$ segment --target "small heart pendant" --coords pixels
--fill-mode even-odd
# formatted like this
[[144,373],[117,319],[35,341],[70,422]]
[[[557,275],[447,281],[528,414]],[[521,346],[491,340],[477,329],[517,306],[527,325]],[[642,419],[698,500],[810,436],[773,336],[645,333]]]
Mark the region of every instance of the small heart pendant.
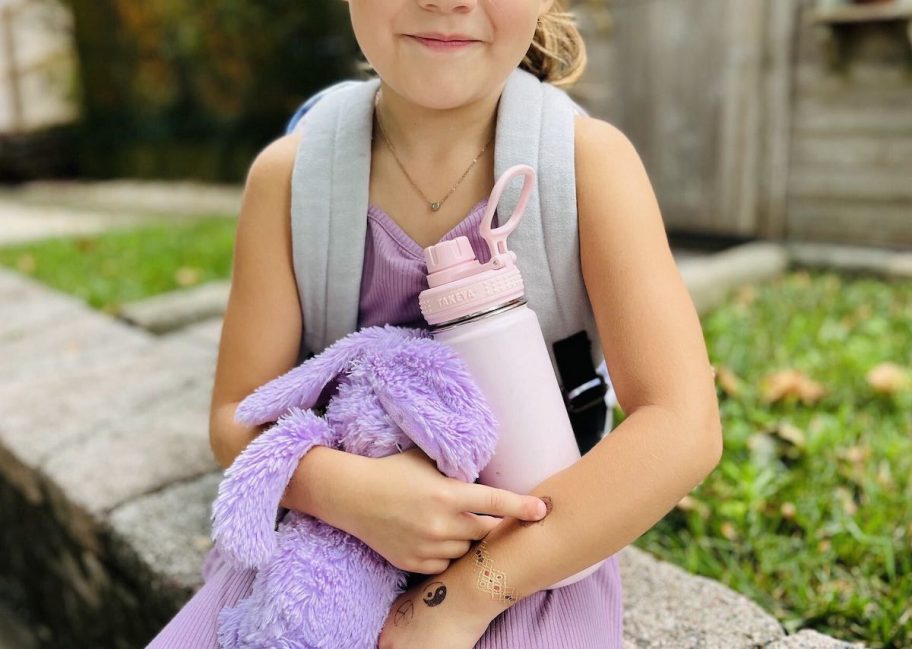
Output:
[[438,202],[433,202],[435,203],[431,203],[430,206],[433,211],[435,211],[439,210],[440,206],[440,203]]

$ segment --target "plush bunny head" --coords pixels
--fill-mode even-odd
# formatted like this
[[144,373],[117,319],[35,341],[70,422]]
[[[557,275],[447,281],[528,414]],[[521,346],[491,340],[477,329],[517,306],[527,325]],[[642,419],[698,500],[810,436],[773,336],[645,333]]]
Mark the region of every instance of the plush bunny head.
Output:
[[383,457],[417,445],[436,462],[439,470],[451,477],[473,482],[493,455],[496,445],[496,423],[484,398],[458,354],[451,348],[434,340],[426,330],[387,325],[366,328],[340,339],[321,353],[259,388],[239,404],[235,417],[238,421],[253,425],[274,421],[290,408],[311,408],[331,380],[338,380],[338,386],[325,411],[326,422],[338,435],[341,449],[363,456]]

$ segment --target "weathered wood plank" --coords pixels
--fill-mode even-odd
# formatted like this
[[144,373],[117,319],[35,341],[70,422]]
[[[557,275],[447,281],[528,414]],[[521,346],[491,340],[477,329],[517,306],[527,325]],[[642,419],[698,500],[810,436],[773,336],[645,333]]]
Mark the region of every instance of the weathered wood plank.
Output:
[[797,166],[806,166],[825,165],[832,166],[905,168],[908,176],[912,178],[912,137],[903,138],[894,136],[878,138],[852,132],[816,135],[811,133],[796,139],[791,153],[793,164]]
[[907,137],[912,135],[912,106],[905,111],[889,107],[871,107],[865,111],[849,106],[829,105],[804,99],[795,106],[794,121],[795,137],[826,134],[851,132],[857,135],[880,135],[892,137]]
[[788,230],[786,234],[789,239],[840,242],[912,248],[912,206],[909,202],[897,201],[798,198],[791,198],[789,204]]
[[793,170],[789,191],[789,197],[810,197],[835,199],[908,202],[910,218],[912,215],[912,177],[907,169],[887,167],[848,169],[841,167],[827,167],[818,165],[811,167],[800,167]]

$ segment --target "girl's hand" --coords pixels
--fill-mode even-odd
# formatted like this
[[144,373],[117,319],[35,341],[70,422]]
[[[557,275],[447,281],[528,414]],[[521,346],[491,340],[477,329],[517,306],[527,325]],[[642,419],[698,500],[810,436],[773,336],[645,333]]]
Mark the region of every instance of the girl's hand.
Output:
[[484,634],[492,618],[486,616],[478,609],[467,608],[460,603],[460,596],[465,597],[464,585],[454,582],[445,574],[432,576],[403,593],[395,600],[379,637],[377,649],[424,649],[431,646],[437,649],[473,649]]
[[541,520],[536,510],[542,501],[536,497],[474,483],[467,483],[442,475],[429,457],[419,448],[413,447],[401,453],[371,460],[365,475],[352,477],[352,486],[358,490],[357,497],[352,498],[351,526],[347,530],[372,548],[400,570],[425,574],[439,574],[447,568],[452,560],[462,556],[469,550],[471,542],[483,538],[507,516],[532,521]]

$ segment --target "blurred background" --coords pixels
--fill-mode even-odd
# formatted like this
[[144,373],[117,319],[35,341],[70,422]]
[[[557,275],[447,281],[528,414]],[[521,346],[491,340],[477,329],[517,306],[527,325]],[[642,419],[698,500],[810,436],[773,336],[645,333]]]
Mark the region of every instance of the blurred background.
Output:
[[[912,0],[576,0],[572,4],[590,59],[582,80],[567,91],[593,115],[617,125],[636,145],[656,191],[676,260],[699,311],[716,377],[726,436],[721,466],[653,528],[623,552],[628,647],[912,647],[912,126]],[[282,133],[303,101],[337,80],[364,78],[345,3],[337,1],[0,0],[0,548],[0,648],[143,647],[201,584],[200,561],[209,547],[208,511],[221,475],[208,447],[208,406],[244,178],[256,153]],[[614,403],[615,426],[625,415]]]

